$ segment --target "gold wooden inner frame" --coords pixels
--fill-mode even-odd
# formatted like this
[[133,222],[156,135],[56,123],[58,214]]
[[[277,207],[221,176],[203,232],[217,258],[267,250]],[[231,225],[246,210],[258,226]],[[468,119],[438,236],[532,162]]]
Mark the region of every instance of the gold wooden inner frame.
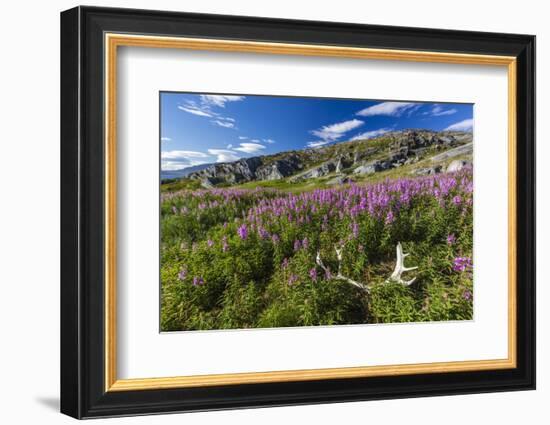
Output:
[[[516,57],[504,56],[382,49],[296,44],[152,36],[105,33],[105,47],[105,247],[105,391],[122,391],[260,383],[415,374],[420,373],[437,373],[507,369],[516,367],[516,167]],[[128,379],[118,379],[116,369],[117,356],[116,294],[116,233],[116,196],[117,76],[117,50],[119,46],[180,49],[330,57],[400,61],[502,66],[507,68],[508,76],[508,357],[504,359],[354,367],[201,375]]]

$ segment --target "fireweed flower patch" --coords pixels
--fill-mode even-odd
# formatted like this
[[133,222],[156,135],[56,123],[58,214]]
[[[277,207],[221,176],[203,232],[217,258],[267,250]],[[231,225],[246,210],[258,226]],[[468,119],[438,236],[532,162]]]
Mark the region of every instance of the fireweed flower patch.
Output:
[[[401,178],[363,185],[350,184],[342,187],[291,193],[268,189],[243,190],[234,188],[171,192],[161,194],[161,242],[162,330],[217,329],[339,324],[471,319],[473,306],[472,265],[472,208],[473,185],[471,167],[458,172],[411,178]],[[409,275],[417,278],[410,287],[386,282],[395,264],[395,250],[399,241],[408,254],[406,265],[419,267]],[[339,273],[370,288],[368,296],[349,283],[335,277]],[[320,268],[315,261],[318,252],[327,270]],[[342,260],[338,261],[335,249],[342,247]]]

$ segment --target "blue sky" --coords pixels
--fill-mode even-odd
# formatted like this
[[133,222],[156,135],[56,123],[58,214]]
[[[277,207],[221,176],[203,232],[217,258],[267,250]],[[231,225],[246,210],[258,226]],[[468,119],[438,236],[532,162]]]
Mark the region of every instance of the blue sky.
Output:
[[164,171],[181,169],[199,164],[232,161],[245,157],[271,154],[284,151],[324,146],[328,144],[363,138],[372,138],[389,131],[413,128],[471,131],[473,124],[473,104],[432,103],[418,103],[406,101],[382,101],[343,99],[241,95],[207,95],[169,92],[162,92],[160,96],[161,108],[161,166]]

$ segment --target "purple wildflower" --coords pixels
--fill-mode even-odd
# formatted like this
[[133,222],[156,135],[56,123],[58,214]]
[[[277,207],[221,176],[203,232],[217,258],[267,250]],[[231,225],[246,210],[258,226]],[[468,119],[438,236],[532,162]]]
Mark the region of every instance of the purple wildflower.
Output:
[[295,252],[300,250],[301,248],[301,241],[297,239],[297,240],[294,241],[294,250]]
[[456,257],[453,262],[453,270],[457,272],[463,272],[472,268],[472,262],[471,258],[467,257]]
[[309,246],[309,241],[307,237],[305,237],[302,242],[302,247],[307,250]]
[[277,234],[273,234],[272,237],[272,241],[275,245],[279,243],[280,239],[278,235]]
[[452,198],[452,201],[455,206],[456,205],[461,205],[459,204],[463,201],[462,200],[461,196],[457,195]]
[[200,286],[204,284],[205,283],[203,278],[195,276],[193,279],[193,286]]
[[260,238],[265,239],[269,238],[269,234],[265,228],[261,227],[258,229],[258,233],[260,237]]
[[242,224],[238,229],[237,232],[240,238],[243,240],[247,239],[248,235],[248,230],[246,224]]
[[472,299],[473,295],[471,291],[469,290],[465,290],[462,295],[463,299],[467,300],[465,301],[470,301]]
[[187,275],[187,269],[185,266],[179,271],[178,275],[178,279],[182,281],[184,281],[186,279]]
[[282,268],[285,269],[288,267],[289,263],[288,258],[284,258],[281,265]]
[[387,214],[386,213],[385,224],[387,225],[392,224],[395,219],[394,215],[392,211],[393,210],[389,210]]
[[295,284],[298,280],[298,276],[294,274],[291,274],[288,280],[288,285],[291,286]]
[[309,275],[312,281],[317,281],[317,271],[315,267],[311,269],[310,268]]
[[214,244],[214,242],[213,241],[209,239],[207,242],[208,247],[212,247]]

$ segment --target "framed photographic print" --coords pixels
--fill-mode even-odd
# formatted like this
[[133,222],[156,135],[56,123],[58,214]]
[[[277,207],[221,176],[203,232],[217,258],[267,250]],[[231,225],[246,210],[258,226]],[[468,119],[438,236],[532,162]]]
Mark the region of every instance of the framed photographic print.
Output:
[[534,36],[86,7],[78,7],[61,13],[61,161],[62,165],[61,412],[79,418],[531,389],[535,387],[535,238]]

